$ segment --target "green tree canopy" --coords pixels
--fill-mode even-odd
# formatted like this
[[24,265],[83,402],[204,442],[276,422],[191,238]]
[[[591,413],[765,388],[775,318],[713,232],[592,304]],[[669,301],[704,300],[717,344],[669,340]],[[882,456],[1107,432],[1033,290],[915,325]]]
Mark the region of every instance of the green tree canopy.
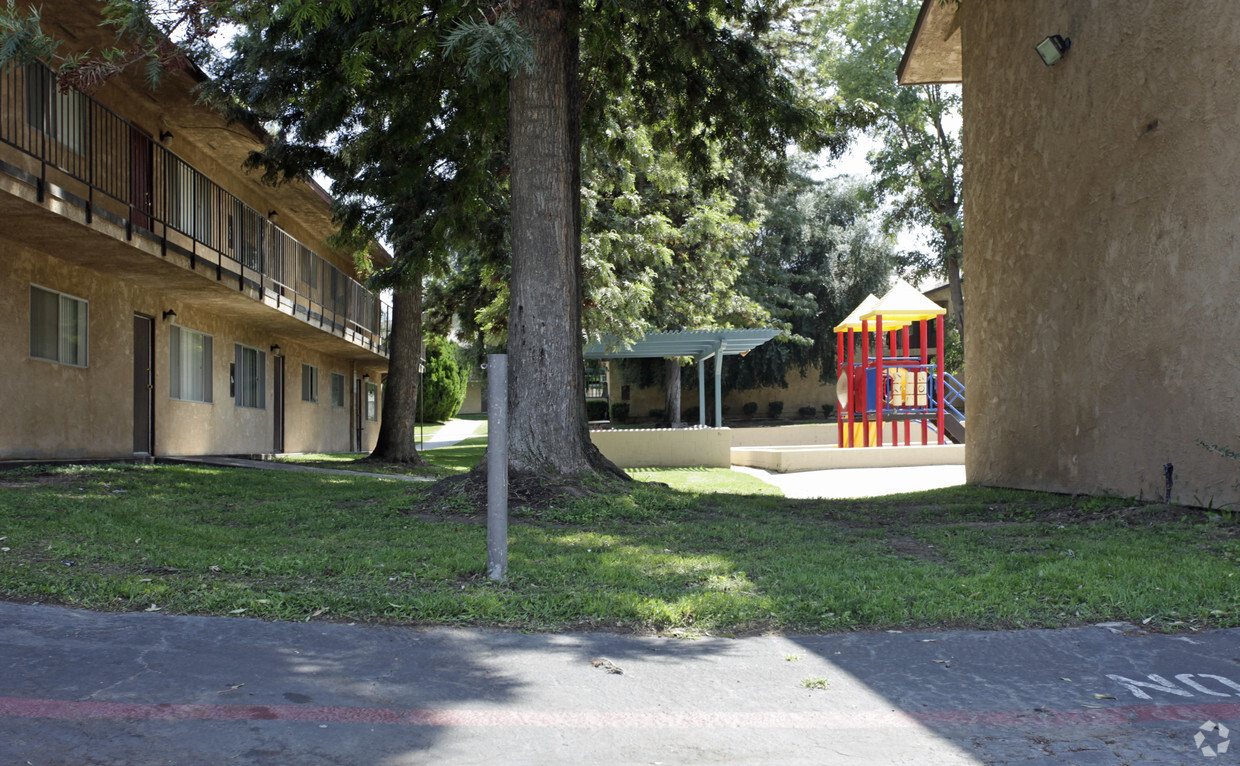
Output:
[[828,0],[818,20],[816,58],[820,80],[831,85],[833,98],[842,99],[846,107],[868,115],[869,130],[878,142],[868,158],[877,181],[870,190],[875,204],[886,205],[885,222],[890,232],[906,226],[922,226],[931,232],[932,254],[910,252],[901,254],[901,266],[912,279],[934,274],[946,278],[951,285],[957,328],[963,329],[963,302],[960,286],[963,245],[961,181],[963,160],[959,137],[950,129],[960,118],[961,98],[957,87],[933,85],[900,87],[895,75],[922,4],[919,0]]

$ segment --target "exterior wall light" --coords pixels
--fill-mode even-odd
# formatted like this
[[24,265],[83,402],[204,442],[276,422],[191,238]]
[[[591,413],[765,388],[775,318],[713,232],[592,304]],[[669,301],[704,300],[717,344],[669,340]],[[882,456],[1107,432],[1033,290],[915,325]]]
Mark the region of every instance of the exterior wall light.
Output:
[[1035,46],[1037,52],[1047,66],[1052,66],[1062,59],[1064,55],[1071,47],[1071,39],[1058,35],[1051,35]]
[[282,357],[281,347],[277,344],[275,344],[270,347],[271,354],[275,357]]
[[175,310],[170,309],[163,311],[162,317],[166,321],[171,320],[175,320],[177,316]]
[[172,131],[162,130],[159,135],[159,139],[161,143],[170,143],[174,137]]
[[269,211],[267,215],[268,220],[273,224],[277,222],[278,216],[278,211],[274,210]]

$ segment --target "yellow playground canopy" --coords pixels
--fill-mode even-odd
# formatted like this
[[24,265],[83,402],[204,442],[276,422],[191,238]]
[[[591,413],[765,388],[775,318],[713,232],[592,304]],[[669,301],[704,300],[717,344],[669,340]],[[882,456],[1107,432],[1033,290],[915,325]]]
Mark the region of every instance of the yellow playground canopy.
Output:
[[874,294],[869,294],[856,309],[855,309],[838,325],[833,328],[836,333],[844,332],[850,329],[856,331],[862,330],[862,321],[861,316],[880,301]]
[[897,279],[896,284],[876,303],[865,310],[861,310],[860,320],[869,321],[872,329],[876,317],[882,316],[884,330],[895,329],[920,321],[927,320],[945,314],[947,310],[932,301],[902,279]]

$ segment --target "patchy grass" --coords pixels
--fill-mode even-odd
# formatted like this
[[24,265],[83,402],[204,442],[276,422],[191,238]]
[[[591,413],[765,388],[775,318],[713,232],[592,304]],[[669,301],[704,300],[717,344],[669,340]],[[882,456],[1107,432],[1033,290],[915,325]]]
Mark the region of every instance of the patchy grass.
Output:
[[1240,625],[1240,525],[1232,518],[1195,509],[967,487],[867,500],[789,500],[749,485],[739,473],[730,493],[717,491],[733,473],[704,470],[639,471],[643,481],[605,496],[570,498],[535,513],[514,509],[510,529],[510,580],[498,585],[485,580],[485,518],[450,500],[429,501],[429,487],[382,478],[269,472],[195,466],[95,466],[1,471],[0,481],[0,597],[96,609],[246,616],[283,620],[348,619],[419,625],[466,624],[536,630],[577,628],[720,633],[897,629],[1049,627],[1125,619],[1166,631]]
[[663,483],[673,489],[691,493],[708,494],[767,495],[782,496],[782,492],[775,486],[750,475],[724,468],[692,467],[694,468],[639,468],[626,470],[630,476],[638,481]]

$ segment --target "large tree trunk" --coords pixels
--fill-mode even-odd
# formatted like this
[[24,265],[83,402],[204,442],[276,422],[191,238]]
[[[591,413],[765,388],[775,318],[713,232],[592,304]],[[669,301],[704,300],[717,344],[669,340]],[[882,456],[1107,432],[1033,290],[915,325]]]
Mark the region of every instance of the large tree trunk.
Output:
[[509,81],[512,264],[508,348],[509,461],[511,471],[541,474],[579,474],[599,470],[625,476],[592,445],[585,410],[581,317],[582,286],[579,227],[580,97],[577,85],[576,7],[571,0],[525,0],[515,4],[519,22],[532,38],[535,60],[532,71],[518,70]]
[[673,358],[664,359],[665,385],[665,411],[663,424],[671,428],[677,428],[683,425],[681,421],[681,369],[677,360]]
[[411,290],[394,293],[389,369],[384,391],[383,414],[375,448],[368,459],[420,465],[423,461],[415,447],[419,375],[418,370],[422,344],[422,286],[419,278]]

